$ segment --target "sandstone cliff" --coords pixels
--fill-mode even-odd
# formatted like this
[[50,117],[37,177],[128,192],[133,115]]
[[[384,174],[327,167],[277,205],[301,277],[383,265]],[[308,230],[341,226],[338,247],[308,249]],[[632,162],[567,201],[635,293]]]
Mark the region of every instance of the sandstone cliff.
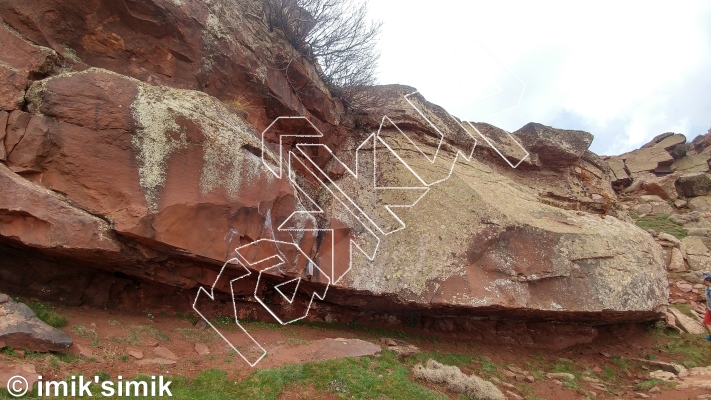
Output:
[[[312,303],[308,319],[399,324],[456,332],[464,336],[557,347],[593,339],[597,326],[659,318],[667,302],[668,290],[664,254],[654,238],[631,222],[612,188],[640,181],[634,175],[664,167],[694,169],[698,160],[675,157],[678,137],[661,138],[643,152],[605,161],[588,150],[593,135],[579,131],[563,131],[531,122],[512,135],[490,125],[458,121],[405,86],[371,87],[374,106],[357,114],[347,112],[318,77],[315,67],[301,58],[277,32],[269,32],[250,1],[40,1],[32,3],[12,0],[0,3],[0,191],[0,290],[72,304],[129,309],[151,308],[190,309],[199,287],[215,288],[217,300],[200,303],[206,313],[232,314],[231,293],[237,301],[238,318],[269,318],[269,310],[289,321],[304,316],[314,293],[328,293],[324,300]],[[220,275],[224,263],[238,247],[255,263],[248,277],[231,282],[243,272],[231,265]],[[276,270],[256,262],[270,255],[280,255],[288,262]],[[277,287],[300,277],[296,298],[291,299]],[[555,340],[553,333],[575,333],[566,341]]]

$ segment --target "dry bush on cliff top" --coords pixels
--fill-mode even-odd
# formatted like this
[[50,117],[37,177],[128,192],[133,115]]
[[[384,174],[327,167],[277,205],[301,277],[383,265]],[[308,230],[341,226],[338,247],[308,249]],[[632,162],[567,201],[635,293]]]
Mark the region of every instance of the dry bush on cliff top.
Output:
[[291,45],[305,57],[320,67],[319,73],[335,95],[341,97],[346,103],[360,91],[358,89],[375,83],[375,72],[379,55],[375,47],[382,23],[367,19],[367,3],[354,0],[259,0],[264,19],[271,30],[278,29],[282,31]]

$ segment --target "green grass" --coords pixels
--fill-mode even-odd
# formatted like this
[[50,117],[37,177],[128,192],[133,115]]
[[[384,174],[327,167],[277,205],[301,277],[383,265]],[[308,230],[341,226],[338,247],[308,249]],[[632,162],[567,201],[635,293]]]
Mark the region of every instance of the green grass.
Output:
[[114,342],[122,344],[134,345],[136,346],[142,344],[141,336],[150,336],[160,341],[166,341],[170,339],[169,335],[157,328],[151,325],[132,325],[127,327],[127,334],[123,336],[116,336],[109,338]]
[[71,327],[71,331],[78,336],[82,338],[94,341],[98,339],[98,333],[94,327],[87,327],[82,324],[76,324]]
[[558,373],[568,373],[574,375],[576,379],[580,379],[582,375],[582,371],[576,363],[575,361],[565,358],[558,358],[555,363],[551,367],[551,372]]
[[39,319],[51,326],[57,328],[61,328],[67,325],[67,320],[61,315],[54,311],[54,307],[48,306],[36,301],[29,301],[25,303],[35,314]]
[[677,304],[670,306],[676,308],[686,315],[692,318],[692,319],[696,320],[698,319],[698,315],[692,310],[690,306],[683,304]]
[[468,354],[454,353],[445,353],[437,351],[432,352],[420,352],[406,359],[407,363],[412,366],[419,363],[422,364],[426,363],[430,358],[442,364],[460,367],[470,366],[474,360],[474,356]]
[[680,335],[673,331],[661,328],[655,328],[652,332],[653,336],[659,342],[652,347],[655,349],[675,356],[673,361],[681,364],[688,368],[703,366],[708,365],[708,360],[711,359],[711,349],[708,344],[703,335]]
[[635,391],[647,391],[651,389],[656,386],[660,386],[669,389],[673,389],[676,385],[672,382],[660,380],[655,378],[642,381],[635,385]]
[[647,214],[640,218],[633,214],[632,217],[635,221],[636,225],[645,230],[652,229],[658,232],[665,232],[676,237],[676,238],[681,239],[688,235],[688,231],[670,220],[668,214],[657,213],[653,214]]
[[181,318],[181,319],[189,322],[194,325],[195,324],[201,319],[197,316],[192,314],[187,314],[187,315],[181,312],[175,312],[175,316]]
[[[171,391],[174,399],[216,400],[241,399],[277,399],[284,392],[307,388],[319,398],[330,392],[340,398],[349,399],[449,399],[445,396],[408,379],[410,368],[402,363],[394,353],[385,351],[380,358],[350,358],[259,369],[243,380],[237,381],[222,370],[210,369],[203,371],[194,379],[179,377],[172,378]],[[0,399],[10,399],[5,390],[0,390]],[[149,380],[145,377],[136,377],[136,380]],[[131,399],[135,397],[120,397]]]

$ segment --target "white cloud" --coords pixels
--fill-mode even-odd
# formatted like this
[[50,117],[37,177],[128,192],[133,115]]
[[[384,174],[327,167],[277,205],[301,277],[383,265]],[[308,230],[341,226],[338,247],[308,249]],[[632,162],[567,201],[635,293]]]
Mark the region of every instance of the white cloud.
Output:
[[[408,84],[417,88],[430,100],[443,106],[463,119],[491,122],[508,130],[514,130],[528,122],[534,121],[562,128],[588,130],[596,136],[592,149],[601,153],[619,153],[637,147],[661,132],[674,131],[685,133],[689,139],[705,132],[711,124],[711,91],[699,89],[708,86],[707,71],[711,70],[711,25],[711,1],[688,1],[681,3],[628,1],[624,2],[600,1],[587,4],[559,1],[460,2],[451,0],[425,1],[389,0],[370,4],[371,15],[385,22],[381,43],[380,82]],[[518,90],[501,64],[526,83],[526,90],[518,107],[492,118],[491,113],[513,106],[518,101]],[[497,84],[509,91],[503,102],[476,102],[497,90]]]

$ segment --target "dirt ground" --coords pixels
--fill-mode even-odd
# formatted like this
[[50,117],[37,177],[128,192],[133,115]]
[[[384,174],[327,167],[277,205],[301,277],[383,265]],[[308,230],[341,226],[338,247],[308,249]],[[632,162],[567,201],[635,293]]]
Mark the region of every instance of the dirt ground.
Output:
[[[262,323],[246,323],[245,327],[269,353],[254,369],[241,359],[209,326],[205,330],[194,326],[194,318],[178,315],[158,314],[138,315],[86,308],[56,307],[55,311],[67,318],[68,324],[62,329],[73,337],[75,344],[71,351],[75,354],[84,353],[67,364],[59,363],[51,357],[31,359],[20,352],[20,359],[6,352],[0,352],[0,363],[32,363],[45,379],[64,379],[68,374],[80,372],[87,376],[101,375],[131,377],[139,374],[193,377],[205,369],[215,368],[227,371],[229,380],[243,380],[257,369],[323,359],[311,357],[317,352],[308,351],[310,343],[327,338],[357,338],[388,348],[382,341],[383,331],[323,324],[282,326]],[[423,351],[435,354],[452,353],[476,356],[478,360],[486,360],[490,367],[485,374],[479,361],[462,367],[463,373],[474,373],[487,379],[498,378],[497,387],[529,399],[634,398],[646,396],[659,399],[694,399],[711,391],[699,389],[675,389],[672,385],[662,384],[640,390],[634,386],[649,380],[649,372],[656,369],[643,363],[626,361],[630,358],[680,361],[679,355],[664,351],[664,342],[675,338],[672,334],[656,335],[652,330],[639,327],[637,332],[627,334],[623,341],[618,337],[603,337],[594,343],[559,351],[546,351],[521,347],[446,340],[416,335],[407,337],[406,341]],[[546,377],[546,373],[555,371],[556,365],[591,372],[590,376],[599,383],[578,379],[574,388]],[[318,392],[312,387],[300,387],[283,392],[282,399],[334,396]],[[175,362],[164,365],[142,362],[134,357],[141,352],[143,361],[166,356],[154,354],[157,348],[165,348],[174,354]],[[420,382],[427,387],[454,398],[459,398],[444,387]],[[233,325],[220,325],[221,331],[237,337],[240,331]],[[523,380],[508,371],[526,370],[524,375],[533,377],[533,382]],[[196,344],[206,344],[209,354],[197,355]],[[711,342],[701,341],[701,345],[711,346]],[[600,391],[600,385],[609,389]]]

